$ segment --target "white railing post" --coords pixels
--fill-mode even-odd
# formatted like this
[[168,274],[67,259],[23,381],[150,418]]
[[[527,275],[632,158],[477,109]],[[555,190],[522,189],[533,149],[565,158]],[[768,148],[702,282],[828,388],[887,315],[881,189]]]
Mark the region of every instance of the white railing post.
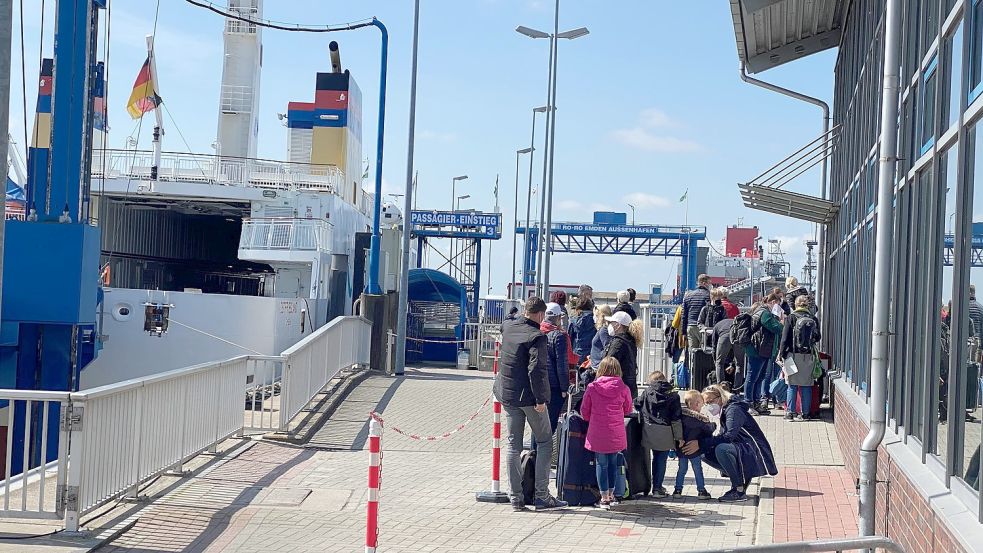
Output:
[[132,484],[129,490],[126,492],[125,497],[130,498],[137,498],[139,491],[141,466],[143,451],[143,426],[145,395],[145,387],[141,386],[136,391],[136,398],[137,410],[135,423],[136,435],[136,445],[134,454]]
[[86,438],[83,415],[85,411],[85,402],[72,399],[69,403],[63,405],[61,432],[69,434],[67,438],[69,451],[67,472],[64,485],[58,488],[56,502],[63,511],[66,532],[75,532],[79,531],[80,508],[82,497],[81,493],[83,485],[82,478],[83,463],[86,455]]
[[179,431],[179,459],[174,468],[174,473],[183,474],[183,467],[186,436],[188,401],[188,379],[184,379],[182,384],[181,403],[181,411]]
[[290,357],[284,356],[281,381],[281,392],[278,431],[284,433],[287,429],[290,417],[289,410],[290,412],[291,380],[291,372],[292,361]]

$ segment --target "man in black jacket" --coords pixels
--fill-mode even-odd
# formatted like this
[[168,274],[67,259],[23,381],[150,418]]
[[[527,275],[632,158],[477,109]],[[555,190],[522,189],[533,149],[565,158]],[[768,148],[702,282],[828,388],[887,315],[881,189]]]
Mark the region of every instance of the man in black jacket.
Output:
[[525,316],[512,321],[505,321],[502,326],[502,343],[500,349],[499,372],[494,383],[494,394],[501,403],[507,419],[508,447],[506,458],[510,484],[510,499],[514,511],[521,511],[525,509],[519,458],[523,446],[525,426],[528,421],[536,444],[535,497],[534,509],[538,511],[566,507],[567,503],[552,497],[548,490],[550,465],[552,457],[552,434],[546,406],[550,399],[551,393],[547,369],[547,337],[539,329],[545,317],[546,305],[539,297],[531,297],[526,301]]
[[710,277],[704,273],[698,276],[698,288],[686,292],[682,301],[682,324],[686,332],[689,351],[702,346],[702,339],[699,327],[699,315],[703,307],[710,303],[710,287],[712,286]]

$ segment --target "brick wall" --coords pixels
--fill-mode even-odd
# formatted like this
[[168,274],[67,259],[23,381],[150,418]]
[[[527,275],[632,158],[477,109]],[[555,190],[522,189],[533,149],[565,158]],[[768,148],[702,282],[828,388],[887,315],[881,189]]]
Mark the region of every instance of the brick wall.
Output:
[[[885,483],[879,484],[877,489],[875,531],[878,535],[885,535],[900,543],[909,553],[960,552],[964,551],[953,538],[927,501],[882,446],[878,458],[878,480]],[[847,469],[855,479],[859,477],[859,448],[869,428],[837,386],[835,390],[835,425],[837,437]]]

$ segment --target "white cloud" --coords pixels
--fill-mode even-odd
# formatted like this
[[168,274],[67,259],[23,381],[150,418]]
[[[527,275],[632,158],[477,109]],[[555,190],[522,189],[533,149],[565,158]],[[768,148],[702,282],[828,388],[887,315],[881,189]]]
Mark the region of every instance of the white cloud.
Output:
[[637,209],[650,208],[660,208],[669,207],[673,204],[669,200],[663,197],[641,192],[634,192],[623,197],[624,202],[634,205]]
[[642,126],[650,128],[657,127],[669,127],[677,125],[666,113],[656,108],[647,108],[642,111],[640,117],[640,122]]
[[627,129],[620,129],[612,131],[611,136],[615,141],[629,147],[645,151],[663,153],[690,153],[702,150],[702,146],[695,141],[669,136],[656,135],[641,127],[635,127]]

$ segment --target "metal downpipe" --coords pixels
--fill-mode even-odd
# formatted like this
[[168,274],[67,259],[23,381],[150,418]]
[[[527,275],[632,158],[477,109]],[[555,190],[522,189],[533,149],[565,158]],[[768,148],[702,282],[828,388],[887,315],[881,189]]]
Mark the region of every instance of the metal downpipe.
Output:
[[879,162],[878,198],[876,219],[877,229],[876,235],[873,300],[873,322],[870,367],[870,429],[860,447],[860,479],[859,531],[862,536],[874,536],[875,526],[877,471],[877,450],[885,435],[886,419],[886,393],[889,346],[889,322],[891,294],[891,260],[893,252],[894,186],[896,174],[898,98],[900,84],[899,65],[901,11],[900,0],[887,0],[885,8],[885,29]]
[[[812,104],[821,108],[823,113],[823,134],[824,140],[823,151],[827,153],[822,160],[821,179],[821,198],[825,200],[828,193],[828,159],[831,147],[829,134],[830,124],[830,109],[828,103],[818,98],[813,97],[770,83],[749,76],[746,71],[746,66],[741,64],[740,77],[744,82]],[[820,308],[823,304],[825,261],[825,230],[821,229],[819,233],[819,244],[818,267],[816,285],[816,301]]]

